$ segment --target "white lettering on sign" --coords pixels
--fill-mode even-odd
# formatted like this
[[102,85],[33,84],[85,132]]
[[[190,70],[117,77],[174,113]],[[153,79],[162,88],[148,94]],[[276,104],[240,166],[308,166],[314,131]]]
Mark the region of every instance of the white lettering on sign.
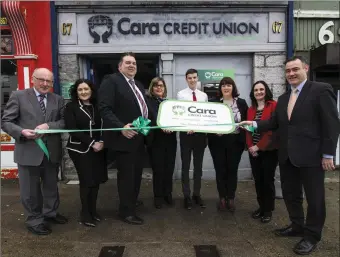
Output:
[[[318,38],[321,45],[323,45],[329,43],[334,43],[334,39],[335,39],[333,32],[330,30],[328,29],[333,26],[334,26],[334,22],[332,21],[328,21],[321,27],[318,34]],[[340,35],[340,28],[338,31],[339,37]]]

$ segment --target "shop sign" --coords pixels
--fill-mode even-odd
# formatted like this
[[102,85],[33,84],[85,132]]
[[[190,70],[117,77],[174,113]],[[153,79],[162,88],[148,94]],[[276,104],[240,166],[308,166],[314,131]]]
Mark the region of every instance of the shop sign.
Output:
[[[285,38],[285,18],[284,13],[257,13],[250,15],[246,13],[159,13],[113,14],[79,14],[64,13],[59,14],[60,38],[60,44],[75,44],[89,46],[90,44],[111,45],[122,45],[126,46],[138,44],[139,45],[184,45],[209,44],[213,41],[215,45],[222,45],[243,43],[248,44],[266,44],[271,43],[284,42]],[[276,34],[272,29],[272,23],[276,21],[278,22]],[[70,23],[73,24],[71,28]]]
[[[325,23],[324,23],[318,32],[318,39],[320,44],[323,45],[329,43],[340,42],[339,38],[338,40],[336,42],[335,37],[335,36],[331,28],[335,25],[333,21],[329,21]],[[334,28],[335,34],[337,34],[340,38],[340,28],[335,29]]]
[[198,70],[198,75],[199,79],[202,83],[207,82],[219,82],[222,78],[226,77],[230,77],[234,79],[234,70],[230,69],[223,69],[225,70],[219,69],[211,69],[207,70]]

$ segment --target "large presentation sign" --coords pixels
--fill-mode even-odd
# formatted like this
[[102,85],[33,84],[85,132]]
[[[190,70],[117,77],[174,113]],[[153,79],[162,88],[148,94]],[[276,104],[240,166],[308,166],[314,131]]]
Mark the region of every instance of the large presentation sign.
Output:
[[157,123],[158,126],[174,126],[167,130],[180,131],[189,131],[209,133],[226,134],[231,133],[235,130],[236,126],[230,107],[221,103],[201,102],[168,100],[161,103],[158,114]]

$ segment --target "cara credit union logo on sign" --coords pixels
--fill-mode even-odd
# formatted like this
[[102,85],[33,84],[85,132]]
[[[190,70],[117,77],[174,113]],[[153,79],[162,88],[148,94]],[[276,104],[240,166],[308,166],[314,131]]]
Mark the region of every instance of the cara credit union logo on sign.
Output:
[[221,69],[218,69],[214,70],[198,70],[198,72],[199,80],[204,81],[219,81],[223,78],[225,77],[229,77],[234,78],[234,70],[230,69],[220,70]]

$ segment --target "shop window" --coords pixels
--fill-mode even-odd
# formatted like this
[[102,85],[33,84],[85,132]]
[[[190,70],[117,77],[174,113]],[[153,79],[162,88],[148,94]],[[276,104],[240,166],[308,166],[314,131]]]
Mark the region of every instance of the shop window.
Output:
[[13,38],[10,30],[6,29],[1,29],[1,55],[14,55],[14,49]]
[[16,60],[2,59],[1,62],[1,118],[3,113],[4,108],[6,105],[12,92],[17,90],[18,89],[17,68]]

